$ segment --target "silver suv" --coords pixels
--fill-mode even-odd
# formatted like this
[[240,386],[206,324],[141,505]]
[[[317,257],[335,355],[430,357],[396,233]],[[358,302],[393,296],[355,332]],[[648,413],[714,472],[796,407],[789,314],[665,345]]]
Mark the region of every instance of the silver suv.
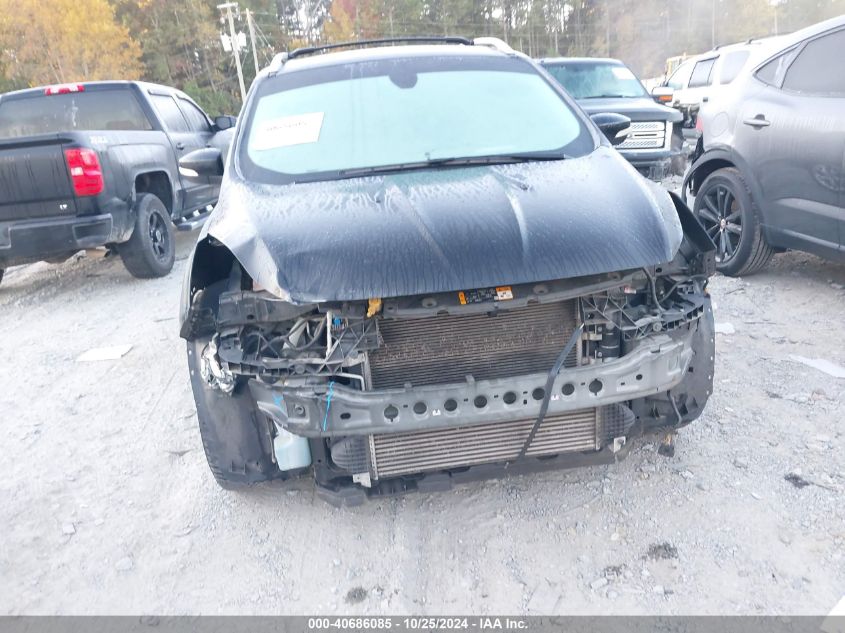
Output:
[[683,129],[685,138],[697,138],[696,121],[698,113],[704,105],[714,100],[726,91],[726,87],[732,83],[745,69],[750,68],[766,57],[782,38],[777,37],[749,41],[741,43],[718,47],[711,51],[694,57],[684,62],[670,75],[661,88],[654,89],[664,95],[667,88],[671,90],[670,104],[684,114]]

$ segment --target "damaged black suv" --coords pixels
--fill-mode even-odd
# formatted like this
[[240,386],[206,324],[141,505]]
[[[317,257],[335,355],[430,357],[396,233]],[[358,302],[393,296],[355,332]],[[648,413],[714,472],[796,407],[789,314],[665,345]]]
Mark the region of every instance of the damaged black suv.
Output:
[[[699,416],[711,392],[714,362],[713,318],[706,285],[714,269],[713,243],[680,199],[640,176],[548,74],[522,53],[448,37],[437,43],[361,48],[339,52],[309,48],[278,57],[252,84],[226,165],[220,199],[193,252],[184,287],[181,320],[202,439],[211,471],[224,488],[312,473],[320,495],[335,504],[354,504],[376,495],[447,488],[456,482],[508,473],[611,462],[625,455],[632,437],[655,430],[670,433]],[[221,174],[224,162],[217,150],[205,149],[183,158],[182,165],[203,177]],[[624,123],[618,117],[598,117],[612,138]]]

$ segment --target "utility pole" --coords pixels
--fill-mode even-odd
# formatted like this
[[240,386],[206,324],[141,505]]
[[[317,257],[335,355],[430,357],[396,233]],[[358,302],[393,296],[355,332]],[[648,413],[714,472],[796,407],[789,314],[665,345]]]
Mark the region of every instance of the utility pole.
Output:
[[242,104],[245,101],[246,93],[243,74],[239,52],[239,45],[235,31],[232,9],[237,9],[239,4],[230,2],[216,6],[220,11],[225,9],[229,27],[232,48],[239,82],[240,91],[242,99]]
[[256,77],[260,71],[259,67],[256,42],[254,25],[252,15],[250,10],[248,7],[245,11],[247,20],[248,28],[253,55]]

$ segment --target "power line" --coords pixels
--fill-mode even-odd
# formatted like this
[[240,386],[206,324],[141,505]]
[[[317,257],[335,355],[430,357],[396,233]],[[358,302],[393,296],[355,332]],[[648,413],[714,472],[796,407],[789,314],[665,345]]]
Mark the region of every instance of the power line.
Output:
[[236,10],[239,4],[230,2],[216,6],[220,10],[225,10],[230,32],[230,40],[237,71],[242,102],[245,101],[246,95],[244,80],[239,51],[239,46],[237,36],[235,32],[234,21],[232,10],[234,7]]
[[259,38],[263,41],[264,47],[262,47],[262,51],[265,56],[265,61],[269,62],[272,61],[273,56],[273,52],[268,53],[268,51],[274,51],[277,49],[271,43],[258,24],[255,24],[255,27],[258,33]]

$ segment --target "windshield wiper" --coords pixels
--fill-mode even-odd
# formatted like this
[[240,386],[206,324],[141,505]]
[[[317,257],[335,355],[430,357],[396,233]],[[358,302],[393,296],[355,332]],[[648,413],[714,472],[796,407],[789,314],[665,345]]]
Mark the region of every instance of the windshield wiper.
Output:
[[508,155],[494,155],[470,157],[453,157],[429,159],[424,161],[342,170],[338,173],[344,177],[352,177],[365,175],[425,169],[433,167],[450,166],[483,165],[508,164],[541,161],[558,161],[568,159],[569,155],[561,154],[537,153],[521,153]]
[[598,95],[591,95],[583,98],[587,99],[610,98],[631,98],[631,95],[617,94],[602,94]]

